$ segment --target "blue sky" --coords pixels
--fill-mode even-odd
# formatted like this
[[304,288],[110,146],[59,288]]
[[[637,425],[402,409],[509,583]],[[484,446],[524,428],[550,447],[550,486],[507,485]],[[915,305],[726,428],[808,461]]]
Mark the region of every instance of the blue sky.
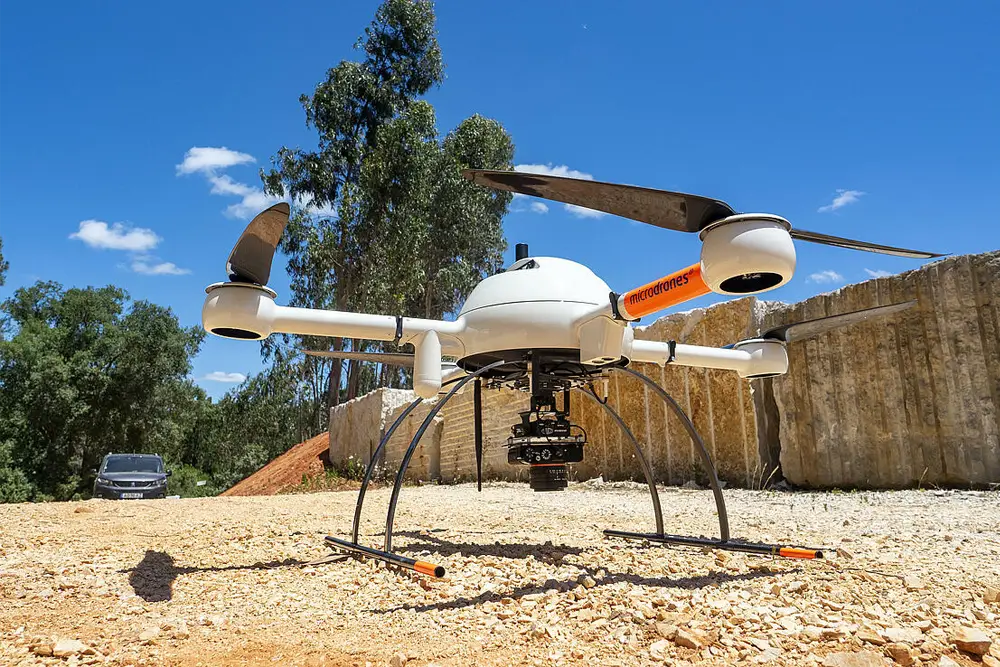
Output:
[[[1000,39],[1000,7],[994,3],[696,3],[578,2],[492,3],[446,2],[436,8],[447,81],[430,95],[443,133],[474,112],[499,119],[515,139],[517,163],[563,167],[604,180],[686,191],[724,199],[738,210],[778,213],[803,229],[957,254],[996,249],[1000,244],[995,212],[1000,206]],[[329,67],[357,55],[351,47],[374,14],[376,3],[300,2],[293,3],[129,2],[54,3],[7,0],[0,14],[0,233],[11,268],[0,298],[40,278],[72,286],[118,284],[137,297],[169,305],[185,325],[199,324],[204,286],[223,279],[225,258],[246,221],[239,216],[254,203],[258,170],[280,146],[313,146],[297,96],[313,89]],[[620,292],[698,260],[698,239],[606,216],[581,217],[553,202],[540,214],[524,201],[504,221],[509,243],[528,242],[534,255],[557,255],[585,262]],[[896,272],[919,266],[918,262],[800,243],[797,278],[768,296],[789,302],[867,278],[870,272]],[[233,385],[207,379],[212,374],[248,374],[260,368],[258,345],[208,337],[191,374],[215,397]],[[193,147],[221,148],[242,154],[232,166],[209,171],[184,160]],[[278,274],[271,283],[281,294],[288,278]]]

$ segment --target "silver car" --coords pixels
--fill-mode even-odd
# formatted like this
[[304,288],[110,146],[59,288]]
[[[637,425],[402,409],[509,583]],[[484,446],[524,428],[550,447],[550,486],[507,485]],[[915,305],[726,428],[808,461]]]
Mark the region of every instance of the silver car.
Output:
[[94,485],[93,497],[111,499],[133,499],[164,498],[167,494],[167,479],[171,474],[171,470],[164,470],[163,460],[159,455],[139,454],[109,454],[102,461]]

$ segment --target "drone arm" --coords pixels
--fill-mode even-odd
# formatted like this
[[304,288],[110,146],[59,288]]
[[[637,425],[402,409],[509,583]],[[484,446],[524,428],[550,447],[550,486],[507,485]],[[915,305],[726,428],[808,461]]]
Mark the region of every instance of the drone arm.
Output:
[[418,343],[431,331],[439,337],[442,350],[445,354],[457,354],[463,351],[458,337],[464,329],[464,321],[444,321],[317,309],[280,306],[274,302],[274,292],[266,288],[248,284],[226,283],[211,286],[208,291],[202,314],[204,328],[210,332],[227,337],[255,340],[277,333],[338,337]]
[[[401,343],[411,342],[432,331],[440,335],[456,334],[461,331],[461,325],[457,322],[452,322],[414,318],[397,318],[393,316],[377,315],[339,311],[275,306],[275,313],[272,331],[305,335],[330,336],[388,341],[395,340],[398,332]],[[400,319],[402,323],[397,332],[397,323]]]
[[760,377],[785,373],[788,363],[784,345],[777,341],[750,341],[739,349],[730,349],[665,342],[633,340],[630,358],[632,362],[666,364],[703,368],[734,370],[742,377]]

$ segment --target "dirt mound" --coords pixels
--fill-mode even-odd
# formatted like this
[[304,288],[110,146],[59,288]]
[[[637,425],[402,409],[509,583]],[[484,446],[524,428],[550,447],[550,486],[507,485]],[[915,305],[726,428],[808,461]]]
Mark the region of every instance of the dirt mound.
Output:
[[222,493],[221,496],[240,496],[273,495],[291,487],[299,485],[304,477],[312,477],[323,473],[325,464],[328,460],[329,446],[329,433],[325,432],[294,446],[259,470]]

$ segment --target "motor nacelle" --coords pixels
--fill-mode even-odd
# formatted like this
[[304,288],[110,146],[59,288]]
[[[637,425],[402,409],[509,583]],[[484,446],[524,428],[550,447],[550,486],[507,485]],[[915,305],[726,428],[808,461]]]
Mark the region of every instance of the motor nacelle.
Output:
[[751,358],[745,368],[738,370],[739,377],[749,379],[763,379],[785,374],[788,369],[788,359],[786,346],[784,342],[772,339],[749,339],[735,344],[733,349],[750,354]]
[[248,283],[216,283],[206,289],[207,294],[202,313],[203,326],[209,332],[222,337],[246,340],[261,340],[271,335],[276,308],[274,301],[277,293],[266,287]]
[[702,278],[713,292],[729,295],[750,295],[772,290],[785,284],[792,278],[796,265],[796,256],[793,242],[789,233],[790,223],[780,217],[767,214],[741,214],[726,218],[706,227],[699,235],[702,241],[701,262]]

